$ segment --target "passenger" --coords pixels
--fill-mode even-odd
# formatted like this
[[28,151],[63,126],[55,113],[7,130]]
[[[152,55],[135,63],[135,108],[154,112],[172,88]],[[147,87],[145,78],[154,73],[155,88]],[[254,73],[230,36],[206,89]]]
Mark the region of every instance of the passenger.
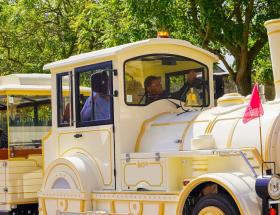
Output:
[[110,97],[108,94],[108,89],[109,83],[108,76],[106,72],[101,72],[103,73],[97,73],[92,76],[91,81],[92,92],[90,96],[87,99],[81,111],[81,121],[83,122],[95,120],[106,120],[110,119],[110,112],[111,114],[110,108],[111,104],[110,103]]
[[157,100],[161,99],[166,98],[165,92],[163,90],[161,82],[161,77],[155,76],[149,76],[145,79],[144,83],[145,91],[145,104],[149,104]]
[[175,92],[173,96],[171,96],[181,100],[185,100],[186,98],[187,93],[190,91],[194,91],[200,94],[202,93],[203,85],[203,83],[201,79],[199,78],[197,78],[197,74],[196,70],[192,69],[192,70],[187,71],[186,76],[186,81],[183,86],[179,91]]

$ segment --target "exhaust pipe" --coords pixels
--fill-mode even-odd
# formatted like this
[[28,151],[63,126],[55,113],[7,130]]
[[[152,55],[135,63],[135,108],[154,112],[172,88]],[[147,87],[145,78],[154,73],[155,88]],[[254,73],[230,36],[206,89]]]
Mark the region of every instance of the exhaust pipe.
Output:
[[274,79],[275,89],[275,100],[279,100],[280,98],[280,19],[273,19],[275,20],[270,20],[266,22],[264,24],[267,30],[268,37],[271,56],[272,66]]

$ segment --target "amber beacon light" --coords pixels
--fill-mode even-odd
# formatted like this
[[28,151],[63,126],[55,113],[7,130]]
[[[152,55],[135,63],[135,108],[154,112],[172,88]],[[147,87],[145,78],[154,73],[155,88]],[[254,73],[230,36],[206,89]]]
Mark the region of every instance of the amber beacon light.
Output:
[[157,33],[157,38],[169,38],[169,33],[166,31],[161,31]]

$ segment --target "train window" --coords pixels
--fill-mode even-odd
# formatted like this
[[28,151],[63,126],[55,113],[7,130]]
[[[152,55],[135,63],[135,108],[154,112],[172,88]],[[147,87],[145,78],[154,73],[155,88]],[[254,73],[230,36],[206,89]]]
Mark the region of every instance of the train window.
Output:
[[151,55],[146,55],[127,60],[124,64],[125,76],[125,102],[129,105],[147,105],[155,101],[168,98],[184,101],[186,106],[199,107],[204,107],[209,105],[209,93],[208,68],[204,65],[191,59],[181,56],[166,54],[155,54]]
[[78,68],[75,69],[76,91],[76,95],[78,95],[76,102],[76,111],[77,127],[98,125],[105,124],[111,124],[113,120],[113,114],[112,85],[112,74],[111,70],[112,66],[111,62],[106,62]]
[[72,99],[72,80],[71,76],[72,72],[67,72],[63,73],[57,74],[57,93],[58,91],[57,98],[57,111],[58,123],[58,127],[63,127],[72,126],[73,116],[73,111],[72,113],[73,108]]
[[25,150],[29,150],[31,154],[36,154],[41,153],[41,144],[43,136],[47,134],[47,133],[51,127],[51,103],[50,96],[24,95],[25,96],[16,95],[12,95],[7,97],[8,101],[8,130],[10,154],[11,157],[24,156]]

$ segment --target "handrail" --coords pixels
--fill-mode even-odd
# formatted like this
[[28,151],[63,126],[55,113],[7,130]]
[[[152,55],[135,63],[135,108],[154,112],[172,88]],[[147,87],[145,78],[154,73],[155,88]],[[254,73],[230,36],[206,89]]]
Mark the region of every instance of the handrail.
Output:
[[255,178],[259,177],[258,176],[255,170],[251,164],[248,159],[242,151],[240,151],[240,154],[243,159],[246,163],[254,175]]

